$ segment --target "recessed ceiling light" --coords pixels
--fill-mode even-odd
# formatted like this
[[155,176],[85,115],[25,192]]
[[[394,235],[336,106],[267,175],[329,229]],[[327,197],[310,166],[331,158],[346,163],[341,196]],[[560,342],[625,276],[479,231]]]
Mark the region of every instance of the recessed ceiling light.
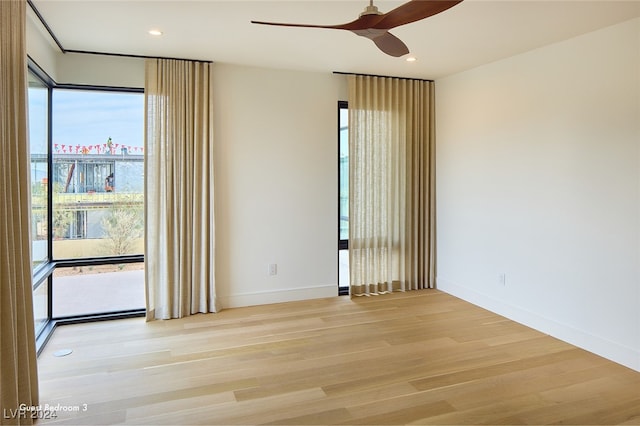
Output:
[[153,29],[148,31],[149,34],[155,36],[161,36],[163,34],[162,32],[158,30]]
[[415,62],[417,59],[415,57],[409,56],[411,57],[407,57],[406,60],[408,62]]

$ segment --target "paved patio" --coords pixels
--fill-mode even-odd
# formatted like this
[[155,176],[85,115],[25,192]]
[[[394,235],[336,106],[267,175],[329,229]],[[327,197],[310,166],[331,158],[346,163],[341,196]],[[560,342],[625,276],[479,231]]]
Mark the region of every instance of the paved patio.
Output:
[[97,273],[84,273],[76,275],[54,277],[53,289],[53,318],[79,315],[101,313],[145,308],[144,270]]

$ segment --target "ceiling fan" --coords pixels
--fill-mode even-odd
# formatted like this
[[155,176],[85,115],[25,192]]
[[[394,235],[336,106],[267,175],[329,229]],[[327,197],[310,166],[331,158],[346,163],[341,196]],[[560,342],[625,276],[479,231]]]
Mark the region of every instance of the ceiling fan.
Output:
[[464,0],[412,0],[386,13],[382,13],[373,4],[373,0],[369,4],[356,20],[348,23],[335,25],[322,25],[279,23],[259,21],[250,21],[257,24],[277,26],[315,28],[348,30],[358,35],[372,40],[380,50],[389,55],[399,57],[409,53],[409,49],[400,39],[388,32],[388,30],[438,14],[458,4]]

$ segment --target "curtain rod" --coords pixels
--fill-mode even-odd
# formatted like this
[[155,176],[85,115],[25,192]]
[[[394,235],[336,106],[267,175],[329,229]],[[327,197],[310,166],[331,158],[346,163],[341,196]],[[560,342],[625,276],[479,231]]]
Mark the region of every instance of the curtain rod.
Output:
[[86,54],[110,56],[125,57],[148,59],[161,59],[178,60],[198,62],[209,63],[214,63],[210,60],[203,60],[179,58],[156,56],[139,55],[118,53],[113,53],[67,49],[64,47],[55,34],[42,15],[33,3],[32,0],[27,0],[27,3],[55,43],[63,54],[70,53]]
[[413,78],[405,77],[399,77],[380,75],[371,74],[355,73],[345,72],[333,71],[333,74],[344,75],[349,75],[364,76],[369,77],[390,78],[406,80],[412,80],[419,81],[434,82],[434,80],[428,79]]

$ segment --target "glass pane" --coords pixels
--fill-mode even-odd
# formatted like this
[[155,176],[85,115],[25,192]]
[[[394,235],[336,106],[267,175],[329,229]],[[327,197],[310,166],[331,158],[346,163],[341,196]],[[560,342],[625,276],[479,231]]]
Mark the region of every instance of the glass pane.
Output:
[[349,156],[348,133],[348,108],[341,108],[340,111],[339,135],[340,139],[339,144],[339,165],[340,169],[339,174],[340,178],[339,187],[339,195],[340,235],[340,240],[348,240],[349,236]]
[[145,309],[144,268],[144,263],[134,263],[130,264],[121,264],[71,267],[65,268],[57,268],[53,275],[53,317],[58,318],[72,316],[114,312],[139,309]]
[[73,90],[55,90],[53,96],[53,231],[54,235],[53,250],[54,259],[62,259],[137,254],[143,254],[144,167],[143,158],[143,118],[144,98],[142,93],[132,93]]
[[339,287],[349,287],[350,280],[349,275],[350,274],[349,269],[349,250],[339,250]]
[[28,84],[28,105],[29,137],[31,164],[31,176],[32,252],[32,266],[34,271],[41,265],[47,262],[49,257],[47,239],[47,219],[48,215],[47,200],[48,174],[48,151],[47,147],[48,139],[48,87],[33,74],[29,71]]
[[48,295],[49,281],[47,279],[38,286],[33,292],[33,301],[35,331],[36,337],[42,330],[42,329],[46,324],[48,320]]

